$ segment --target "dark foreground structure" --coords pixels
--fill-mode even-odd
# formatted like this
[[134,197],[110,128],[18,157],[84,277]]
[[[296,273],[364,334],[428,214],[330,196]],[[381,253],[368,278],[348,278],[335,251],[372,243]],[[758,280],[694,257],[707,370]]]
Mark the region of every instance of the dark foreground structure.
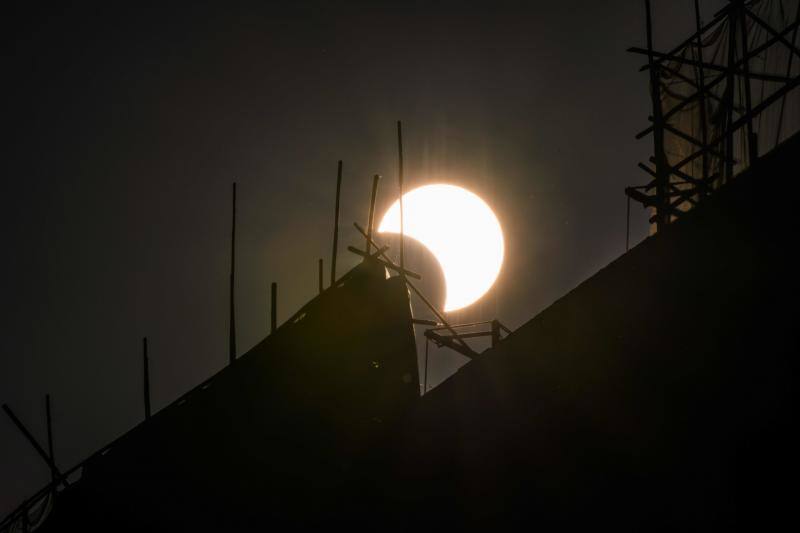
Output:
[[46,521],[43,530],[147,531],[152,530],[249,530],[314,521],[323,516],[331,517],[346,505],[348,494],[340,492],[353,471],[353,466],[383,428],[418,398],[417,362],[408,297],[400,278],[388,279],[383,266],[368,260],[339,280],[337,285],[313,300],[284,325],[226,369],[91,458],[85,466],[81,480],[59,495],[52,517]]
[[619,258],[420,399],[409,296],[401,277],[387,278],[383,266],[368,260],[341,279],[245,356],[87,461],[81,479],[58,491],[41,531],[259,530],[325,525],[360,529],[438,527],[471,529],[516,526],[612,525],[618,527],[764,529],[793,519],[798,463],[794,421],[796,328],[792,307],[797,294],[794,255],[796,217],[792,208],[774,205],[774,190],[779,186],[793,199],[799,136],[767,155],[679,220]]
[[799,467],[795,401],[797,386],[796,326],[797,270],[795,255],[797,220],[795,209],[774,203],[774,192],[779,188],[795,199],[799,136],[793,137],[676,222],[610,264],[420,400],[392,443],[396,468],[383,484],[393,489],[383,517],[391,521],[402,507],[412,525],[424,520],[465,527],[519,524],[528,527],[577,525],[675,529],[726,528],[764,531],[795,522]]
[[[785,96],[800,84],[793,59],[800,7],[792,21],[781,3],[732,1],[704,27],[696,4],[697,32],[668,54],[653,50],[649,1],[647,7],[647,49],[631,49],[647,57],[653,107],[652,124],[639,135],[654,135],[653,168],[640,164],[652,181],[626,190],[628,197],[652,210],[655,233],[501,341],[493,320],[493,347],[477,356],[447,325],[425,335],[474,358],[441,385],[420,398],[414,325],[405,278],[390,277],[375,253],[337,281],[249,352],[236,360],[235,335],[231,334],[231,365],[170,406],[150,417],[137,427],[65,474],[52,465],[54,481],[0,523],[0,531],[243,531],[321,527],[356,529],[563,529],[569,526],[683,530],[700,529],[772,530],[794,522],[800,470],[795,426],[797,269],[795,265],[797,173],[800,134],[787,139],[785,120],[797,104]],[[779,66],[786,75],[749,70],[757,57],[764,68]],[[52,457],[28,434],[45,461]],[[376,177],[367,233],[371,236]],[[231,274],[231,330],[233,334],[233,278]]]

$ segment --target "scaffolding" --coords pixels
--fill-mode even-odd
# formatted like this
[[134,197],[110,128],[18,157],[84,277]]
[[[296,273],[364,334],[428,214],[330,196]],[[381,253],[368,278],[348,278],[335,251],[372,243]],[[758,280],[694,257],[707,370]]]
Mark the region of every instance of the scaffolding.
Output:
[[796,132],[800,123],[800,108],[795,90],[800,82],[800,51],[795,44],[800,13],[800,0],[732,0],[706,24],[701,21],[699,0],[694,1],[695,32],[669,52],[657,52],[653,46],[653,28],[650,0],[645,0],[647,48],[632,47],[627,51],[645,56],[648,62],[639,71],[648,71],[652,110],[650,126],[635,136],[639,139],[652,134],[654,151],[648,163],[637,164],[651,178],[647,184],[625,188],[626,196],[651,210],[651,233],[662,230],[745,169],[756,164],[759,158]]

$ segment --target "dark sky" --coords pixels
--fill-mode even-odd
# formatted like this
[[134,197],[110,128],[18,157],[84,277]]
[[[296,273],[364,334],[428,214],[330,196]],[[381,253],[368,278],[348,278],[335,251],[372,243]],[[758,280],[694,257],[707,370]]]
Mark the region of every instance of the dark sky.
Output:
[[[284,319],[316,293],[316,258],[329,262],[337,159],[344,159],[341,247],[361,243],[350,223],[365,221],[372,173],[383,174],[377,212],[385,209],[397,194],[395,120],[404,121],[407,187],[441,180],[462,185],[484,197],[497,212],[506,235],[507,258],[498,284],[485,299],[453,317],[454,321],[495,318],[515,329],[625,250],[625,186],[646,181],[635,166],[650,154],[651,140],[634,141],[649,112],[646,74],[637,71],[643,59],[624,52],[628,46],[644,44],[644,6],[635,0],[470,5],[463,3],[405,2],[395,5],[327,3],[277,7],[268,3],[196,5],[187,8],[90,6],[10,12],[3,18],[4,130],[2,205],[4,334],[0,367],[0,394],[44,443],[44,393],[53,394],[57,461],[63,467],[71,466],[142,420],[140,337],[150,338],[153,406],[156,411],[226,364],[231,181],[239,182],[237,311],[240,354],[258,342],[266,332],[269,282],[279,283],[279,319]],[[7,419],[0,419],[0,515],[47,481],[47,469]],[[674,45],[694,25],[691,0],[655,0],[656,46]],[[425,251],[409,244],[409,265],[427,276],[423,286],[433,299],[442,302],[441,276]],[[431,383],[436,384],[464,360],[439,351],[431,364]],[[646,212],[633,206],[632,243],[647,236]],[[357,263],[355,255],[340,252],[339,273]],[[723,2],[702,1],[706,21]]]

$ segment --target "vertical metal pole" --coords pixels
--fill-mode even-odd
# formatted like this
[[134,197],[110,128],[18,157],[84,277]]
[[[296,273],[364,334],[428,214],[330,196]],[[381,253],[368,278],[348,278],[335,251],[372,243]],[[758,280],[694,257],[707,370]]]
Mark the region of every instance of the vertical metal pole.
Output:
[[232,209],[231,257],[230,281],[229,294],[230,300],[229,304],[230,308],[229,327],[229,363],[233,364],[236,359],[236,340],[235,317],[235,249],[236,223],[236,184],[234,181],[233,186]]
[[146,420],[150,419],[151,415],[150,392],[149,366],[148,347],[147,337],[143,337],[143,380],[144,388],[143,386],[144,404],[145,418]]
[[319,293],[321,294],[323,291],[323,259],[321,258],[319,259],[318,260],[318,277]]
[[331,274],[330,285],[333,286],[336,280],[336,270],[337,250],[338,244],[339,222],[340,196],[342,177],[342,162],[340,159],[338,162],[335,208],[334,232],[333,239],[333,246],[331,262]]
[[660,94],[660,81],[655,62],[653,50],[652,27],[650,0],[645,0],[647,44],[652,107],[654,122],[653,130],[654,148],[654,153],[656,168],[656,225],[657,231],[663,230],[669,222],[670,216],[666,208],[669,202],[667,194],[669,177],[664,149],[663,128],[663,118]]
[[696,46],[697,46],[699,66],[698,69],[698,83],[700,112],[701,130],[702,149],[704,150],[702,156],[702,176],[703,186],[701,191],[701,197],[708,193],[708,176],[709,172],[708,163],[708,139],[707,116],[705,86],[705,77],[703,63],[703,46],[701,30],[702,29],[700,15],[699,0],[694,0],[697,38]]
[[403,269],[404,269],[404,221],[403,198],[403,183],[404,179],[403,156],[402,127],[401,121],[397,121],[398,151],[398,170],[399,192],[400,224],[400,260],[401,276],[405,276]]
[[758,156],[757,140],[753,128],[752,100],[749,70],[748,44],[747,41],[747,21],[745,11],[744,0],[739,0],[739,16],[741,28],[742,47],[742,70],[744,81],[745,102],[746,114],[746,123],[747,141],[749,165],[752,165],[757,160]]
[[274,333],[277,327],[277,283],[272,281],[271,286],[271,304],[270,327],[270,333]]
[[630,227],[630,197],[626,195],[627,201],[626,224],[626,245],[625,247],[626,253],[629,249]]
[[[46,403],[46,412],[47,434],[48,451],[51,461],[55,464],[53,441],[51,406],[51,400],[49,392],[45,397]],[[51,482],[55,482],[57,475],[55,471],[51,467]]]
[[428,389],[427,385],[428,379],[428,372],[429,350],[429,340],[426,335],[425,358],[424,380],[424,384],[423,388],[424,394],[427,393]]
[[496,320],[491,320],[491,347],[494,348],[499,344],[500,340],[500,331],[499,322]]
[[377,191],[380,175],[375,174],[373,179],[369,209],[367,229],[366,248],[366,252],[369,256],[371,248],[371,242],[373,234],[374,217],[374,213]]

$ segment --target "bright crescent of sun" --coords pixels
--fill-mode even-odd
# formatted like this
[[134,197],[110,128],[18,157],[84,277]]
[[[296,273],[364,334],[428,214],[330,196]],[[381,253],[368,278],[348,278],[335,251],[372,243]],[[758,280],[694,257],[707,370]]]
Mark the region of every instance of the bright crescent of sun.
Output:
[[[493,285],[499,274],[504,256],[504,241],[502,231],[497,218],[491,209],[480,197],[461,187],[443,184],[435,184],[420,187],[403,194],[403,234],[417,240],[433,254],[441,266],[445,280],[446,292],[444,311],[453,311],[470,305],[483,296]],[[398,200],[386,212],[378,228],[378,233],[400,233],[400,208]]]

